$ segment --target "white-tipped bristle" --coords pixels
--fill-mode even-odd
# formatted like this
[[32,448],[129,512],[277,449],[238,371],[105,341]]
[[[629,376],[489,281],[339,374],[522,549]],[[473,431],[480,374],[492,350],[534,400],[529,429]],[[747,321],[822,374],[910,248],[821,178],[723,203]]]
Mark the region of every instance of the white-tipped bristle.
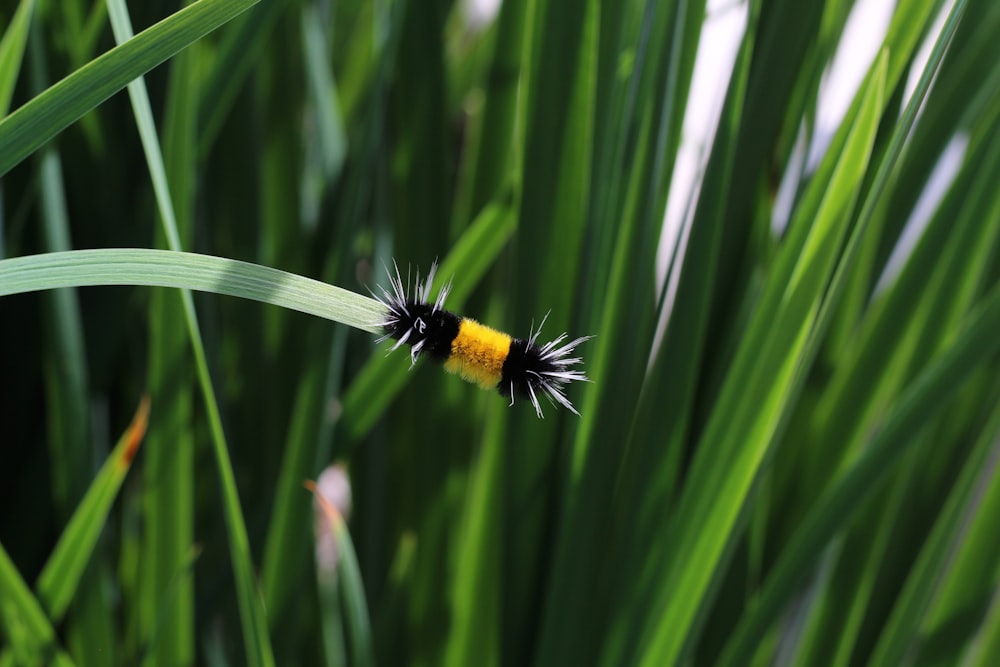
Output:
[[539,402],[532,385],[528,384],[529,399],[534,406],[536,411],[537,416],[540,418],[544,418],[544,416]]
[[450,279],[439,291],[437,298],[434,303],[433,312],[437,312],[443,310],[444,302],[452,288],[452,280]]

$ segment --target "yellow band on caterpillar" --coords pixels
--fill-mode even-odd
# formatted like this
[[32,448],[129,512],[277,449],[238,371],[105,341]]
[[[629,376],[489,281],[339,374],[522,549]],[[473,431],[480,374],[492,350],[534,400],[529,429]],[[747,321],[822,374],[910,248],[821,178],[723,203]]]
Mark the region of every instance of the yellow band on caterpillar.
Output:
[[451,353],[444,365],[446,370],[459,375],[468,382],[474,382],[487,389],[495,388],[501,380],[503,365],[509,353],[512,339],[509,335],[485,326],[471,319],[463,318],[460,324],[458,334],[451,343]]

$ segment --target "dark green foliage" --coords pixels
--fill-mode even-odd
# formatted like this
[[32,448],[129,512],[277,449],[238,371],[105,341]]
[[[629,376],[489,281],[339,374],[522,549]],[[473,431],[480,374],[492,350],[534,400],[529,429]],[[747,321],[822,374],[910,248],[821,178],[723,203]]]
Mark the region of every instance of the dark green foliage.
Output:
[[[854,3],[750,0],[706,8],[705,0],[505,0],[493,22],[473,27],[462,2],[409,0],[146,2],[130,7],[137,37],[118,49],[107,18],[128,22],[122,2],[21,0],[0,5],[0,250],[3,258],[81,248],[160,247],[244,259],[366,293],[396,260],[405,274],[441,261],[438,284],[455,279],[447,308],[523,338],[549,312],[542,338],[596,336],[578,349],[592,383],[569,388],[581,416],[547,406],[543,422],[526,400],[513,405],[400,353],[386,357],[368,332],[252,301],[157,288],[70,288],[0,299],[0,664],[512,665],[835,664],[996,664],[1000,659],[998,511],[1000,264],[1000,11],[992,0],[958,0],[925,72],[916,55],[943,2],[899,0],[886,39],[821,160],[806,171],[795,166],[795,142],[817,133],[817,95]],[[684,252],[658,252],[705,14],[746,11],[747,19],[699,191],[684,222]],[[317,572],[313,499],[302,485],[334,461],[345,462],[354,495],[336,576]],[[947,146],[960,154],[956,175],[894,278],[879,280]],[[148,436],[124,483],[99,472],[145,391],[152,397]],[[776,196],[784,178],[794,186],[788,225],[774,227]],[[149,104],[153,122],[140,142],[136,119]],[[116,93],[144,73],[146,90]],[[903,94],[910,75],[920,78],[914,98]],[[85,545],[70,559],[59,539]]]

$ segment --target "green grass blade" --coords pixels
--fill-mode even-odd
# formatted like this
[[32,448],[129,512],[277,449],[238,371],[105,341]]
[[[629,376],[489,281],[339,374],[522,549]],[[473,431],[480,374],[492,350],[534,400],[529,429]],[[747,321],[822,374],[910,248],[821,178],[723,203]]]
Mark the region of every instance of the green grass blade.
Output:
[[[83,494],[94,465],[93,449],[88,437],[89,425],[87,399],[89,393],[83,322],[77,294],[73,289],[57,289],[46,295],[48,324],[55,352],[53,360],[46,368],[47,394],[54,416],[49,434],[49,445],[53,454],[52,466],[54,499],[66,517]],[[43,233],[47,248],[52,251],[68,251],[71,247],[61,159],[57,152],[46,150],[41,157],[40,174],[42,200]]]
[[259,0],[201,0],[150,27],[132,39],[97,58],[42,93],[0,121],[0,177],[72,123],[135,79],[255,4]]
[[391,152],[390,191],[394,201],[391,209],[395,222],[392,226],[393,241],[397,248],[404,248],[408,258],[414,261],[426,262],[439,255],[450,239],[447,235],[452,193],[450,181],[444,177],[450,168],[444,114],[446,95],[442,32],[445,13],[439,9],[429,10],[420,2],[405,2],[401,8],[403,19],[399,30],[397,51],[392,61],[395,94],[387,98],[387,121],[399,136]]
[[318,583],[318,591],[320,606],[325,663],[327,667],[341,667],[348,664],[348,650],[344,629],[346,624],[344,618],[341,602],[342,596],[339,583],[336,577],[322,577]]
[[[781,135],[791,132],[793,140],[803,122],[799,106],[816,91],[823,54],[819,50],[820,18],[827,3],[802,3],[795,0],[778,0],[760,4],[753,52],[747,75],[745,98],[739,110],[742,130],[730,136],[723,146],[731,153],[735,167],[719,204],[711,202],[712,192],[698,195],[698,209],[722,206],[723,231],[717,241],[718,245],[708,288],[711,305],[701,342],[711,378],[708,392],[715,393],[732,355],[738,336],[745,331],[748,306],[759,296],[760,277],[754,271],[765,262],[773,246],[770,214],[760,210],[760,198],[773,196],[774,184],[765,182],[787,166],[789,148],[782,145],[789,141]],[[681,320],[677,336],[688,336]],[[690,427],[697,429],[702,425],[695,421]],[[742,317],[742,321],[732,322],[734,316]],[[682,395],[683,403],[692,399]]]
[[[540,51],[534,54],[524,141],[522,194],[520,204],[516,250],[521,257],[539,260],[535,262],[521,262],[516,290],[514,326],[519,329],[527,327],[547,310],[552,308],[551,323],[568,323],[571,302],[565,296],[572,293],[580,257],[588,195],[590,186],[597,40],[600,11],[597,2],[587,2],[585,8],[569,0],[551,0],[537,3],[533,25],[535,39],[541,39]],[[559,262],[543,261],[540,249],[550,247],[556,239],[563,253]],[[574,11],[564,11],[571,5]]]
[[[954,47],[949,50],[948,56],[940,65],[940,71],[934,82],[934,94],[927,97],[921,112],[920,123],[916,126],[910,139],[905,166],[900,173],[886,205],[895,215],[886,215],[886,229],[880,240],[874,267],[876,272],[884,269],[890,253],[901,235],[908,213],[912,211],[927,184],[927,180],[942,153],[955,136],[969,126],[969,118],[982,113],[983,107],[989,105],[992,92],[997,89],[998,68],[996,34],[1000,26],[1000,6],[994,3],[962,2],[964,18],[954,33]],[[877,272],[870,277],[871,284],[879,277]]]
[[17,664],[49,664],[59,667],[67,667],[75,664],[59,646],[56,634],[39,601],[33,596],[5,550],[0,544],[0,623],[3,627],[5,636],[13,651]]
[[137,285],[169,287],[209,292],[254,300],[318,316],[373,333],[379,333],[376,324],[384,315],[384,307],[373,299],[325,283],[286,272],[241,261],[191,253],[149,249],[95,249],[53,253],[0,260],[0,296],[65,287],[107,285]]
[[[157,205],[167,239],[168,249],[175,251],[183,250],[166,170],[144,77],[138,77],[127,85],[129,95],[156,197]],[[119,48],[135,38],[127,8],[122,0],[107,0],[109,17]]]
[[998,450],[1000,446],[1000,409],[995,409],[989,422],[982,431],[973,450],[968,457],[929,538],[921,550],[918,560],[897,600],[892,614],[869,661],[872,666],[889,666],[902,664],[906,655],[919,647],[922,636],[921,624],[954,556],[966,540],[975,515],[979,511],[984,489],[996,483]]
[[474,663],[483,667],[496,667],[501,664],[500,635],[501,564],[502,542],[502,478],[504,449],[508,443],[501,437],[502,426],[499,418],[490,421],[494,431],[489,435],[470,476],[462,528],[456,550],[460,554],[453,595],[454,622],[457,626],[445,651],[445,664],[451,667],[461,667]]
[[34,6],[34,0],[21,0],[13,18],[0,39],[0,118],[6,115],[9,109],[9,105],[13,94],[30,29],[31,19]]
[[39,601],[48,613],[49,617],[57,621],[61,619],[75,592],[123,482],[144,436],[149,408],[148,399],[144,399],[133,419],[132,423],[120,439],[75,511],[38,578],[36,588]]
[[963,657],[961,664],[965,667],[988,667],[1000,660],[1000,593],[994,588],[990,605],[977,637]]
[[[820,314],[817,334],[823,332],[837,310],[838,298],[849,278],[863,240],[880,201],[897,171],[904,145],[937,70],[941,63],[950,41],[957,27],[966,3],[960,2],[955,7],[938,40],[910,101],[899,122],[894,129],[890,142],[859,215],[858,221],[847,244]],[[771,616],[768,621],[762,620],[757,614],[776,614],[779,610],[774,607],[766,608],[757,606],[740,623],[735,636],[731,636],[728,642],[723,664],[737,664],[750,650],[746,642],[750,634],[760,633],[767,622],[775,623],[777,616]],[[814,460],[823,453],[814,449],[810,454]],[[738,641],[742,643],[739,648],[732,648]]]
[[[53,351],[45,368],[47,404],[52,416],[47,430],[49,443],[54,496],[61,522],[67,520],[84,495],[103,452],[97,451],[90,415],[91,392],[83,320],[77,290],[59,289],[46,293],[46,324]],[[110,577],[110,571],[99,557],[93,559],[86,575],[82,575],[66,633],[66,644],[76,661],[87,663],[102,659],[115,660],[112,603],[104,584]],[[64,251],[72,248],[69,210],[62,156],[53,146],[41,150],[39,164],[42,230],[45,248],[50,251]],[[39,29],[35,29],[30,40],[31,83],[34,89],[41,90],[48,81],[48,64]]]
[[[826,420],[827,427],[815,426],[813,433],[798,435],[814,442],[809,458],[800,470],[798,503],[809,504],[804,497],[815,496],[826,484],[851,441],[854,449],[860,447],[864,429],[850,431],[857,414],[870,413],[873,404],[887,405],[898,390],[904,374],[913,374],[911,368],[929,355],[938,336],[962,310],[968,298],[954,298],[960,293],[947,272],[976,272],[976,262],[964,256],[949,270],[944,256],[939,260],[941,241],[915,253],[905,270],[914,280],[893,290],[888,299],[896,305],[892,312],[877,305],[865,313],[869,320],[880,317],[887,326],[879,338],[872,338],[881,348],[872,347],[861,337],[838,362],[837,371],[852,379],[854,394],[843,394],[845,408],[837,421]],[[866,640],[858,634],[872,634],[871,604],[878,605],[879,587],[884,588],[886,577],[879,573],[887,550],[899,549],[892,542],[872,537],[870,524],[882,522],[888,529],[897,524],[888,503],[871,509],[859,523],[864,526],[847,537],[851,541],[833,562],[837,565],[836,579],[825,585],[837,588],[817,595],[814,611],[820,612],[804,647],[815,657],[835,654],[843,661]],[[878,232],[877,216],[884,214],[887,190],[901,170],[909,168],[908,162],[899,162],[903,146],[955,30],[966,3],[958,3],[945,26],[913,96],[891,136],[888,146],[836,275],[821,319],[829,320],[833,315],[828,306],[834,304],[849,275],[856,281],[858,272],[850,273],[863,244],[870,246],[872,234]],[[948,221],[940,230],[950,239],[945,256],[958,258],[959,237],[950,233],[956,213],[943,213],[935,225]],[[829,413],[822,404],[814,407],[813,421],[820,425]],[[823,397],[826,401],[839,395],[837,378],[827,388]],[[904,502],[905,481],[899,480],[892,495]],[[862,362],[851,365],[860,348],[870,352]],[[882,398],[877,401],[868,395],[877,387],[883,387]],[[954,188],[948,199],[966,201]],[[921,267],[917,261],[920,254],[931,261]],[[983,214],[970,200],[968,210]],[[928,290],[921,286],[929,282],[939,286]],[[920,475],[919,467],[909,473]],[[915,324],[903,326],[912,319]]]
[[[793,230],[745,338],[695,456],[689,479],[679,501],[673,554],[662,584],[663,612],[654,614],[643,664],[672,664],[679,658],[700,611],[694,600],[704,601],[726,551],[738,532],[739,517],[763,462],[784,419],[808,355],[808,341],[847,226],[850,212],[865,172],[883,104],[886,59],[882,57],[861,94],[861,106],[815,219],[793,222]],[[795,243],[796,229],[809,230],[800,247]]]
[[[0,510],[0,542],[31,584],[108,453],[108,425],[128,420],[129,398],[147,389],[154,409],[136,471],[128,473],[73,592],[60,592],[55,645],[78,664],[270,663],[346,665],[359,658],[382,664],[733,665],[893,662],[993,664],[997,651],[1000,491],[982,477],[980,497],[967,484],[1000,390],[997,342],[965,332],[1000,283],[1000,202],[994,182],[1000,160],[1000,5],[994,0],[957,0],[958,30],[951,16],[922,76],[919,63],[949,9],[944,0],[901,0],[883,11],[889,32],[858,49],[847,46],[859,0],[714,2],[702,0],[507,0],[491,18],[466,2],[206,0],[127,5],[139,36],[132,38],[122,0],[0,1],[0,85],[16,115],[0,119],[0,164],[15,147],[29,157],[3,167],[0,223],[0,284],[0,409],[5,447],[0,482]],[[364,288],[381,284],[394,256],[404,272],[445,258],[439,277],[456,281],[447,308],[521,337],[551,309],[540,339],[594,335],[579,351],[590,383],[573,383],[568,395],[582,416],[545,406],[545,419],[422,362],[374,341],[385,312]],[[350,534],[364,586],[313,572],[312,528],[327,529],[301,488],[336,452],[354,481]],[[88,72],[100,86],[137,63],[107,63],[136,44],[170,58],[121,95],[58,92]],[[46,662],[20,622],[0,618],[0,666]],[[53,327],[49,303],[67,285],[79,300],[77,316]],[[51,88],[25,77],[46,63],[66,81]],[[51,367],[77,368],[82,359],[86,382],[49,380]],[[80,494],[60,509],[64,475],[80,476]],[[876,67],[843,83],[844,69],[879,54]],[[903,228],[934,207],[915,247]],[[10,38],[30,22],[23,64]],[[76,329],[86,334],[72,347],[53,335]],[[78,284],[171,286],[79,290]],[[700,78],[721,55],[736,65]],[[108,7],[120,47],[109,44]]]
[[[994,184],[988,175],[999,167],[1000,147],[995,137],[983,155],[977,150],[931,223],[932,228],[941,231],[936,242],[925,236],[904,270],[905,281],[901,279],[886,298],[896,307],[872,313],[879,327],[859,343],[868,351],[874,339],[882,354],[866,354],[862,364],[846,365],[856,377],[870,373],[868,386],[855,384],[855,396],[844,396],[851,413],[865,416],[865,421],[857,425],[848,417],[839,425],[841,441],[848,450],[847,459],[863,444],[864,433],[871,430],[881,415],[871,412],[872,404],[885,406],[953,333],[977,297],[988,269],[990,249],[995,247],[1000,228]],[[829,611],[833,618],[852,619],[854,630],[837,632],[837,621],[824,623],[828,634],[839,634],[841,647],[854,646],[853,634],[864,629],[863,620],[868,615],[869,599],[862,589],[842,579],[838,585],[854,591],[850,613],[835,607]],[[883,557],[874,545],[877,540],[862,538],[862,543],[853,550],[850,560],[856,562],[867,552],[870,565],[866,576],[875,584]],[[906,523],[885,505],[878,510],[889,534],[894,526]],[[896,484],[901,490],[916,483],[900,479]],[[903,474],[904,478],[923,473],[920,467]],[[897,304],[914,298],[909,308],[900,308]],[[832,427],[829,421],[817,427],[819,432]],[[837,449],[836,443],[826,439],[832,452]],[[961,186],[968,180],[966,171],[973,179],[967,188]],[[887,541],[882,548],[894,549],[893,543]]]
[[[535,3],[530,39],[534,41],[530,73],[524,87],[525,106],[523,148],[519,152],[523,176],[517,235],[514,239],[515,264],[510,321],[517,332],[525,332],[548,313],[549,335],[571,330],[575,293],[584,258],[589,200],[591,190],[601,5],[594,1],[551,0]],[[526,415],[512,425],[507,437],[517,445],[505,448],[506,467],[520,472],[508,480],[504,500],[505,530],[520,537],[502,542],[503,572],[516,573],[501,590],[504,659],[516,663],[526,662],[534,649],[527,641],[539,631],[549,612],[540,593],[549,546],[545,526],[556,499],[537,492],[544,485],[558,447],[560,422],[576,419],[560,411],[556,419],[536,420]],[[547,662],[545,647],[537,660]],[[597,332],[572,332],[571,337]],[[541,629],[542,636],[558,636]],[[545,250],[558,247],[558,255]]]
[[883,406],[891,400],[967,308],[983,272],[991,238],[996,232],[995,223],[980,224],[984,212],[992,209],[989,185],[983,181],[979,170],[997,164],[997,149],[994,144],[991,155],[976,148],[938,212],[931,221],[899,278],[871,309],[858,333],[853,347],[842,359],[820,405],[816,408],[817,453],[806,475],[808,485],[821,489],[843,459],[849,458],[860,446],[865,433],[879,416]]
[[[966,659],[973,664],[990,664],[998,648],[995,643],[997,619],[995,588],[991,591],[983,586],[982,573],[995,573],[1000,557],[1000,542],[991,527],[996,525],[1000,514],[1000,485],[994,483],[982,489],[982,496],[976,500],[977,508],[967,528],[962,527],[966,537],[956,544],[955,552],[950,556],[944,578],[924,619],[919,633],[926,638],[925,649],[929,655],[935,645],[956,645],[963,640],[966,645]],[[995,401],[990,407],[995,410]]]
[[[637,448],[620,446],[637,419],[636,408],[654,335],[655,242],[661,225],[666,179],[677,152],[676,135],[685,97],[685,51],[698,43],[700,20],[691,25],[689,11],[700,17],[700,2],[647,3],[642,7],[640,43],[627,45],[636,52],[631,82],[615,69],[615,85],[626,87],[620,94],[636,98],[623,108],[607,112],[626,114],[619,124],[601,130],[614,136],[603,150],[620,162],[621,175],[612,167],[606,178],[621,181],[613,187],[604,182],[594,182],[595,191],[608,190],[602,199],[595,199],[591,213],[598,222],[592,232],[597,262],[578,283],[593,282],[601,298],[582,295],[584,312],[590,311],[596,336],[588,350],[588,373],[595,383],[585,395],[573,445],[571,471],[573,483],[559,540],[545,622],[540,661],[548,663],[569,655],[571,661],[586,661],[603,638],[604,661],[610,664],[635,662],[636,642],[622,636],[638,630],[627,619],[643,616],[628,612],[610,613],[605,606],[626,608],[649,590],[626,583],[620,575],[632,570],[616,547],[629,545],[648,558],[648,552],[629,538],[608,539],[609,526],[628,532],[612,513],[614,493],[637,493],[646,486],[631,487],[633,480],[618,482],[623,456],[637,456]],[[736,130],[753,39],[747,37],[729,87],[720,136],[727,137]],[[705,192],[724,186],[731,174],[731,144],[724,140],[717,144]],[[717,210],[708,210],[723,201],[707,195],[698,230],[710,236]],[[642,443],[662,454],[664,423],[679,429],[677,420],[658,420],[657,436]],[[644,44],[645,29],[652,25],[664,27],[647,38],[660,49]],[[609,581],[595,580],[593,573],[606,568]],[[662,418],[664,403],[661,395],[655,409]],[[604,262],[610,264],[604,279],[599,276]],[[683,404],[672,403],[669,410],[684,411]],[[633,140],[626,129],[631,125],[638,134]],[[643,472],[664,471],[661,465]],[[690,319],[687,323],[694,331],[698,325]],[[579,626],[590,628],[579,637]],[[711,262],[699,267],[708,271]]]
[[[67,517],[73,505],[82,497],[92,471],[87,410],[88,378],[82,320],[77,293],[71,289],[54,290],[47,298],[48,327],[54,343],[56,362],[46,369],[48,398],[56,416],[49,437],[53,454],[54,500]],[[61,155],[54,150],[45,150],[39,160],[39,180],[41,192],[42,236],[46,250],[51,252],[71,250],[70,224]],[[44,52],[37,34],[32,40],[32,85],[37,88],[43,87],[47,76]]]
[[348,636],[354,657],[354,664],[364,667],[372,664],[371,636],[370,623],[364,587],[359,566],[352,542],[345,523],[341,520],[335,527],[338,547],[341,559],[340,570],[343,586],[343,601],[348,628]]
[[328,63],[330,51],[323,30],[324,26],[317,8],[310,5],[303,7],[301,14],[301,28],[303,36],[304,59],[308,75],[308,87],[316,118],[317,158],[323,180],[316,184],[318,189],[338,176],[343,166],[347,151],[347,139],[337,98],[337,89]]
[[209,72],[200,97],[197,124],[199,128],[199,154],[206,154],[215,141],[228,115],[232,113],[237,94],[263,53],[274,25],[287,8],[280,3],[265,2],[254,7],[227,26]]
[[[287,607],[294,599],[298,591],[305,564],[308,546],[301,536],[309,529],[308,503],[297,502],[302,495],[301,481],[317,474],[317,432],[326,408],[325,384],[328,364],[316,363],[308,368],[299,382],[286,441],[286,449],[278,476],[274,503],[264,548],[260,582],[262,594],[272,626],[284,616]],[[320,345],[310,345],[309,349],[321,349]]]
[[372,664],[371,628],[364,586],[353,544],[344,519],[328,499],[318,492],[315,483],[307,482],[306,487],[312,491],[318,500],[336,540],[338,561],[337,571],[347,625],[347,636],[351,648],[352,664],[361,667],[367,667]]
[[514,149],[513,133],[515,127],[518,91],[523,65],[528,10],[531,3],[519,0],[501,4],[493,57],[485,88],[484,110],[471,153],[475,157],[474,178],[469,195],[468,210],[459,215],[459,223],[476,217],[486,204],[502,193],[501,189],[511,170],[511,156]]
[[994,288],[968,320],[968,324],[949,347],[925,369],[901,396],[860,457],[843,474],[815,505],[783,551],[759,595],[752,613],[743,619],[727,644],[721,664],[738,664],[751,654],[765,627],[777,614],[812,570],[823,549],[848,522],[857,508],[877,490],[904,454],[918,441],[916,437],[929,420],[948,404],[948,400],[958,388],[1000,345],[1000,339],[995,336],[996,327],[1000,326],[1000,289]]
[[[305,370],[293,372],[294,399],[290,405],[291,416],[285,432],[279,471],[264,544],[260,583],[272,633],[287,651],[315,637],[309,628],[301,627],[294,619],[303,613],[302,595],[311,590],[312,578],[307,576],[310,542],[300,539],[311,527],[310,498],[302,493],[302,481],[317,475],[329,460],[334,444],[334,416],[331,409],[333,398],[341,394],[350,332],[340,328],[330,335],[329,329],[313,327],[296,336],[294,345],[302,350],[302,358],[309,360]],[[339,585],[328,587],[322,576],[320,580],[319,608],[328,663],[345,650],[341,618]],[[322,158],[311,153],[308,146],[305,171],[313,173],[314,184],[328,185],[342,165],[336,164],[336,150]],[[334,89],[325,65],[313,63],[309,66],[322,70],[311,74],[310,96],[333,96]],[[350,260],[350,249],[335,243],[325,259],[324,275],[333,276]],[[325,38],[320,33],[319,21],[309,28],[316,43]],[[287,372],[283,354],[275,357],[279,370]],[[325,45],[314,43],[311,50],[325,52]],[[324,104],[315,100],[317,114]],[[332,126],[327,129],[335,135],[338,131]],[[312,223],[304,219],[305,227],[311,228]],[[310,206],[303,200],[303,212]],[[310,57],[319,60],[319,52]]]
[[[191,428],[193,406],[189,382],[190,365],[185,356],[188,344],[188,331],[200,335],[189,291],[182,291],[180,295],[155,293],[150,306],[149,389],[159,408],[149,440],[144,470],[147,479],[154,480],[145,508],[144,575],[145,592],[140,613],[144,635],[150,643],[149,659],[153,665],[189,664],[194,655],[194,580],[186,565],[194,540],[194,487],[193,482],[194,438]],[[168,118],[174,159],[171,171],[176,180],[175,192],[187,239],[191,239],[193,199],[194,143],[192,119],[196,84],[190,70],[196,54],[188,50],[178,56],[171,69]],[[171,251],[184,248],[144,77],[128,84],[129,96],[151,178],[161,222],[162,235]],[[128,9],[121,0],[107,0],[108,12],[117,43],[123,44],[134,36]],[[203,393],[206,397],[215,395],[210,386]],[[257,665],[263,661],[255,655],[249,659]],[[257,646],[246,646],[248,656]],[[244,639],[253,636],[253,632],[244,632]],[[194,342],[196,350],[201,348],[200,340]]]

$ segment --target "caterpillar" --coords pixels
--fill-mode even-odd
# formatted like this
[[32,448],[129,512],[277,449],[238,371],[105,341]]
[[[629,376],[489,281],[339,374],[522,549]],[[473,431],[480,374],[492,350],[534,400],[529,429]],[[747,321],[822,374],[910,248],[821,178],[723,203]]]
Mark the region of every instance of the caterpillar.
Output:
[[384,333],[377,341],[396,340],[389,353],[405,344],[410,346],[411,368],[422,354],[443,365],[446,370],[486,389],[495,389],[514,404],[515,396],[530,400],[539,418],[543,418],[540,396],[554,405],[561,405],[575,414],[580,415],[565,394],[565,386],[574,381],[589,381],[584,372],[570,367],[582,362],[581,358],[572,356],[577,346],[591,338],[587,336],[568,341],[566,332],[545,344],[536,343],[547,316],[536,329],[532,328],[527,339],[516,338],[444,309],[444,302],[452,288],[450,281],[440,289],[434,302],[429,301],[432,282],[438,269],[435,261],[424,280],[417,274],[412,297],[409,292],[409,274],[405,286],[398,267],[394,262],[395,273],[389,272],[390,289],[378,286],[383,295],[372,294],[386,308],[386,317],[378,323]]

